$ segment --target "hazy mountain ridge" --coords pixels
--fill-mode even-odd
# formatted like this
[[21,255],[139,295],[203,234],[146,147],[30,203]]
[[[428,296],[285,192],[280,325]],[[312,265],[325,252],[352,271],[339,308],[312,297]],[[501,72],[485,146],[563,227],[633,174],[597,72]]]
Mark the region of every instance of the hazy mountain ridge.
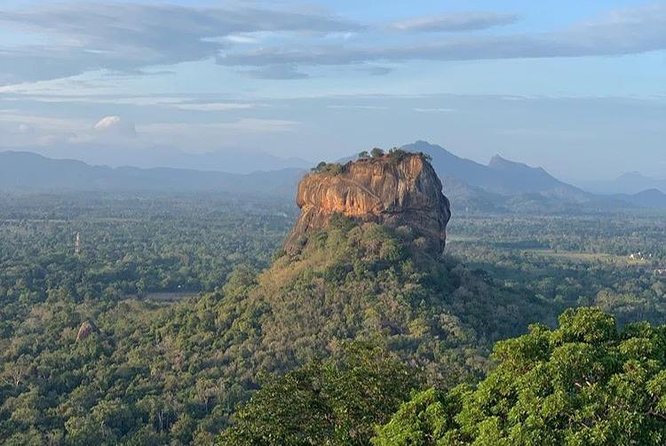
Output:
[[[439,146],[422,141],[403,146],[404,150],[424,153],[432,157],[432,165],[444,185],[444,193],[451,198],[451,206],[454,211],[517,212],[555,213],[585,210],[590,211],[606,211],[637,208],[666,208],[666,196],[657,188],[651,188],[634,193],[594,194],[559,180],[540,167],[535,167],[496,156],[486,165],[460,157]],[[177,168],[150,168],[94,166],[78,160],[48,158],[34,152],[0,152],[0,190],[29,192],[130,191],[194,192],[213,191],[243,194],[265,194],[291,200],[299,182],[307,170],[295,167],[278,170],[258,171],[248,174],[231,173],[212,170],[200,170]]]
[[660,189],[649,189],[635,194],[619,194],[615,195],[616,198],[625,201],[634,205],[646,208],[653,208],[666,209],[666,195]]
[[134,167],[124,167],[92,166],[80,161],[51,159],[31,152],[0,152],[0,189],[11,191],[28,191],[33,192],[50,191],[55,192],[64,191],[215,191],[261,193],[276,195],[292,194],[298,181],[303,174],[304,170],[295,168],[248,174],[237,174],[220,172],[170,168],[155,168],[145,169]]
[[630,195],[640,193],[652,189],[656,189],[663,193],[666,193],[666,178],[661,179],[649,177],[637,172],[628,172],[612,180],[606,181],[599,181],[580,183],[584,188],[594,193],[613,194],[626,194]]
[[256,150],[246,150],[230,149],[213,152],[190,153],[167,146],[156,146],[138,150],[132,147],[120,147],[93,144],[93,145],[50,148],[47,154],[42,147],[30,147],[20,150],[24,152],[33,152],[49,158],[62,159],[76,159],[90,165],[102,165],[112,167],[132,166],[145,169],[158,168],[170,168],[207,171],[215,171],[238,174],[248,174],[258,171],[278,170],[296,168],[307,169],[311,163],[302,159],[294,157],[282,157]]
[[497,155],[492,158],[487,166],[471,160],[459,157],[440,146],[423,141],[418,141],[401,148],[411,151],[427,153],[432,159],[432,164],[444,183],[444,191],[451,199],[453,209],[462,210],[480,210],[498,212],[528,212],[547,213],[570,212],[582,209],[605,211],[612,209],[642,206],[628,197],[595,195],[555,178],[544,169],[509,160]]
[[568,192],[572,195],[581,195],[586,193],[578,188],[557,179],[540,167],[534,168],[525,164],[508,160],[498,155],[494,156],[488,165],[483,165],[471,160],[459,157],[440,146],[423,141],[419,141],[402,147],[406,150],[425,153],[431,156],[433,166],[440,176],[458,178],[467,183],[493,193],[504,195],[511,195],[527,193],[546,193],[559,190]]

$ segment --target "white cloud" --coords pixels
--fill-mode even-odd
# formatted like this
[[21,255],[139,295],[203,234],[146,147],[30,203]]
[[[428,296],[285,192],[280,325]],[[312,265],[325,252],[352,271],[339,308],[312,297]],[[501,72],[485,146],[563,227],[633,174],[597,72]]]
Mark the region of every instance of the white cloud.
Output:
[[244,118],[233,121],[227,122],[203,124],[201,123],[192,124],[178,123],[159,123],[147,124],[140,127],[141,134],[146,133],[165,135],[172,134],[188,135],[193,134],[223,134],[231,132],[262,133],[273,133],[292,132],[296,130],[301,123],[288,120],[272,119]]
[[94,130],[106,130],[120,125],[121,121],[120,117],[116,116],[108,116],[99,120],[94,126]]
[[207,111],[216,112],[221,111],[244,110],[255,108],[258,104],[244,103],[181,103],[174,105],[174,107],[181,110],[192,111]]
[[231,34],[223,39],[231,43],[240,44],[253,44],[259,42],[259,38],[255,36],[248,34]]
[[447,113],[454,112],[457,110],[450,108],[415,108],[413,109],[415,112],[426,113]]
[[389,27],[398,31],[411,32],[453,32],[479,30],[486,29],[497,26],[510,24],[518,21],[518,16],[515,14],[492,12],[460,12],[410,19],[392,23]]
[[387,110],[388,108],[384,106],[371,105],[353,104],[333,104],[331,105],[327,105],[326,108],[333,109],[352,110],[356,109],[357,110]]
[[101,135],[116,137],[136,137],[136,130],[134,124],[126,121],[117,116],[106,116],[98,121],[93,127],[94,131]]
[[23,123],[21,125],[20,123],[17,129],[19,133],[24,134],[29,134],[34,133],[35,129],[31,126],[27,124]]

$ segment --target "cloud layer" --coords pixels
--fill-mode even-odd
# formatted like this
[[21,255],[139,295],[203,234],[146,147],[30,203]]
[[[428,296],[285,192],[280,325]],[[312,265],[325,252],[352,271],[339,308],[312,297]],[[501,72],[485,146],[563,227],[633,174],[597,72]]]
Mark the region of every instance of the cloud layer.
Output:
[[391,24],[390,28],[400,31],[415,32],[447,32],[470,31],[488,29],[496,26],[507,25],[515,22],[519,19],[518,14],[490,12],[469,12],[467,13],[456,13],[416,18],[396,22]]
[[58,78],[100,69],[131,71],[153,65],[168,65],[211,58],[232,42],[220,39],[240,33],[281,32],[323,33],[360,30],[359,25],[331,16],[294,11],[285,11],[239,7],[231,9],[211,8],[206,9],[169,5],[164,6],[120,3],[100,3],[72,2],[17,11],[0,11],[0,26],[30,35],[47,36],[46,43],[0,48],[0,84]]
[[[614,11],[602,17],[547,33],[475,32],[513,23],[519,18],[513,13],[478,11],[450,13],[399,20],[384,26],[359,23],[330,14],[300,10],[271,9],[237,5],[232,8],[201,8],[171,5],[92,2],[68,2],[19,10],[0,10],[0,26],[24,36],[26,44],[0,45],[0,85],[60,78],[100,69],[139,74],[143,68],[159,65],[168,66],[184,62],[214,59],[218,64],[255,78],[268,79],[302,79],[308,77],[308,68],[319,66],[366,65],[370,63],[401,63],[414,60],[448,61],[459,60],[568,57],[621,55],[666,49],[666,5],[659,4]],[[389,68],[375,70],[374,74],[386,74]],[[396,35],[407,36],[403,40],[390,37]]]
[[[283,64],[306,66],[327,65],[349,65],[373,62],[402,62],[414,60],[442,61],[496,59],[570,57],[625,55],[666,49],[666,6],[655,5],[647,7],[617,11],[593,21],[578,24],[563,30],[549,33],[489,35],[440,36],[412,44],[387,46],[381,45],[349,46],[329,45],[292,47],[265,47],[249,51],[229,51],[217,59],[219,64],[233,66],[277,66]],[[405,22],[404,30],[431,31],[446,30],[447,24],[452,26],[455,21],[436,18]],[[464,20],[459,20],[457,26],[464,26]],[[493,20],[487,20],[485,25],[490,25]]]

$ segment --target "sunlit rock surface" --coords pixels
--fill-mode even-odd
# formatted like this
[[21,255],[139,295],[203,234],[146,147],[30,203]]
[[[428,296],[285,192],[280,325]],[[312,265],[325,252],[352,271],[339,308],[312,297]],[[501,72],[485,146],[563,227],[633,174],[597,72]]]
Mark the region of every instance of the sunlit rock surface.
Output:
[[291,254],[299,252],[310,233],[326,228],[336,213],[361,221],[368,221],[395,226],[408,226],[427,240],[426,248],[439,253],[444,249],[446,238],[446,227],[451,215],[449,202],[442,192],[442,184],[429,162],[422,154],[400,153],[348,162],[339,171],[310,173],[300,181],[296,200],[301,213],[285,244],[285,250]]

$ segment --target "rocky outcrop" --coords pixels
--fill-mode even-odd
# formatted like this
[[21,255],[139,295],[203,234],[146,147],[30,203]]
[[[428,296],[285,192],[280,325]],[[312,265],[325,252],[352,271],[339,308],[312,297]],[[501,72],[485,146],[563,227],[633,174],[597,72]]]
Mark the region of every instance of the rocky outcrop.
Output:
[[80,327],[77,334],[76,341],[79,342],[89,337],[93,333],[97,332],[97,328],[92,321],[84,321]]
[[309,234],[327,227],[335,214],[341,214],[359,221],[368,221],[395,226],[409,226],[427,241],[427,248],[439,254],[443,250],[446,238],[446,227],[451,215],[449,202],[442,192],[442,184],[427,159],[421,154],[400,152],[374,158],[360,159],[336,168],[308,174],[300,181],[296,201],[302,213],[285,243],[285,250],[290,254],[298,253],[307,240]]

